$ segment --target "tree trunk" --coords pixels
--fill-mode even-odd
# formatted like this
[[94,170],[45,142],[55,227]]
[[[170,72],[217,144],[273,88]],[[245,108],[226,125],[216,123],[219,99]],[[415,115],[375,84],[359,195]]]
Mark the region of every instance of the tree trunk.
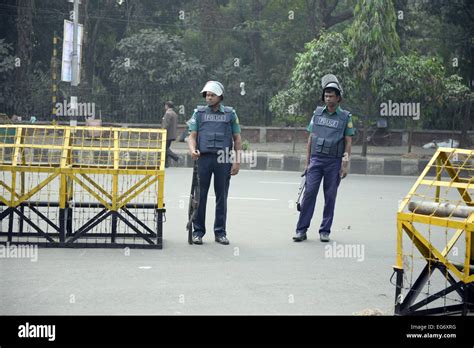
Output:
[[132,17],[132,13],[134,12],[136,4],[135,1],[127,1],[126,3],[125,1],[126,7],[125,12],[125,16],[127,21],[126,23],[125,36],[127,36],[132,33],[132,26],[130,22],[130,18]]
[[[265,79],[262,48],[262,36],[260,31],[255,31],[247,34],[247,39],[249,43],[251,50],[253,54],[254,67],[255,67],[256,84],[260,85],[265,83]],[[265,7],[265,3],[259,0],[255,0],[257,1],[253,1],[251,5],[252,19],[257,22],[261,21],[261,14]],[[260,112],[264,112],[262,110],[268,106],[262,104],[261,107]],[[258,101],[263,101],[264,97],[262,94]],[[248,82],[246,81],[238,81],[241,82]]]
[[322,27],[327,29],[339,23],[347,20],[353,18],[353,10],[351,9],[344,10],[344,11],[337,14],[333,14],[338,4],[339,0],[333,0],[328,2],[327,0],[318,1],[320,8],[321,17],[322,23]]
[[[199,20],[198,23],[200,32],[206,38],[202,43],[201,52],[199,52],[199,59],[206,60],[206,63],[210,66],[215,66],[219,65],[223,62],[219,57],[220,50],[219,45],[220,41],[216,39],[221,34],[208,27],[218,28],[225,24],[222,23],[222,16],[219,10],[220,8],[216,0],[201,0],[196,2],[198,7]],[[220,81],[225,84],[226,81]]]
[[31,90],[29,80],[31,75],[32,47],[32,35],[33,31],[32,14],[34,4],[34,0],[17,0],[17,47],[16,56],[19,60],[20,66],[15,68],[15,78],[17,86],[16,100],[15,105],[20,116],[27,116],[31,111],[31,105],[29,105],[31,98]]
[[363,129],[362,148],[361,156],[366,158],[368,145],[367,142],[367,133],[368,129],[367,128],[369,117],[372,111],[372,95],[369,88],[367,88],[367,106],[365,114],[363,120]]
[[315,0],[306,0],[307,17],[308,19],[309,29],[311,33],[311,37],[315,38],[318,37],[321,29],[321,25],[318,20],[317,16],[318,10],[318,5],[317,5]]
[[471,128],[470,116],[471,110],[471,101],[469,98],[464,104],[464,117],[463,122],[461,127],[461,131],[460,148],[464,148],[466,149],[470,148],[471,144],[467,131]]
[[412,148],[412,144],[413,130],[414,124],[413,119],[410,118],[408,122],[409,122],[409,126],[408,143],[408,153],[411,153]]

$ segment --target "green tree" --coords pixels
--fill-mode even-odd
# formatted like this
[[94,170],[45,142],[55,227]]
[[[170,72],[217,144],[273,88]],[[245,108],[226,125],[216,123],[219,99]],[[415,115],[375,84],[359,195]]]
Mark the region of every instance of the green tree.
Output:
[[[439,115],[443,116],[441,120],[444,129],[450,128],[454,130],[455,124],[461,125],[463,147],[468,145],[467,131],[470,127],[469,113],[468,109],[471,97],[470,89],[464,84],[462,78],[457,75],[446,76],[446,70],[441,63],[440,59],[412,54],[405,56],[401,56],[388,67],[383,77],[380,95],[384,100],[402,103],[420,103],[420,123],[419,128],[431,128],[439,122]],[[412,135],[415,124],[412,118],[407,119],[409,132],[408,145],[408,152],[411,153],[412,141]]]
[[296,64],[292,72],[291,82],[289,88],[280,92],[271,100],[270,105],[271,111],[275,113],[279,121],[286,125],[298,125],[305,121],[314,109],[317,103],[321,103],[321,78],[328,73],[334,74],[339,78],[344,90],[344,96],[350,98],[354,85],[354,81],[349,67],[352,59],[349,48],[342,34],[338,33],[323,32],[320,37],[306,44],[304,52],[297,54],[296,60]]
[[[399,103],[419,103],[420,107],[420,121],[428,123],[430,117],[436,109],[443,105],[443,94],[445,93],[444,74],[444,69],[439,60],[433,58],[420,56],[416,54],[412,54],[407,56],[401,56],[390,64],[382,77],[380,89],[380,99],[386,101],[390,100]],[[408,148],[408,153],[411,153],[412,141],[412,134],[415,123],[412,118],[406,118],[409,127]]]
[[23,115],[31,114],[33,107],[29,100],[31,99],[33,91],[29,82],[29,77],[32,71],[33,47],[34,42],[33,15],[34,1],[28,0],[17,0],[17,14],[18,14],[16,26],[18,36],[15,55],[20,58],[20,66],[15,71],[15,88],[18,93],[15,93],[14,97],[17,110]]
[[451,109],[454,115],[453,120],[453,130],[455,120],[461,127],[461,132],[460,147],[465,148],[470,148],[471,144],[467,132],[471,127],[471,121],[470,114],[472,101],[474,98],[474,93],[472,93],[468,86],[465,85],[463,79],[457,75],[452,75],[444,79],[445,90],[444,97],[444,102],[448,109]]
[[[168,35],[157,29],[143,29],[138,33],[121,40],[117,45],[119,54],[112,62],[111,80],[118,85],[120,92],[120,97],[123,108],[134,120],[138,120],[138,110],[157,103],[164,103],[165,97],[180,100],[179,92],[188,95],[192,93],[203,71],[203,66],[195,58],[186,56],[181,47],[181,42],[178,37]],[[156,101],[157,96],[164,99]]]
[[8,43],[6,43],[4,39],[0,39],[0,104],[3,110],[9,110],[12,106],[13,95],[14,93],[13,86],[10,82],[13,74],[12,74],[14,67],[14,58],[11,54],[13,50],[12,45]]
[[366,111],[364,117],[363,142],[362,156],[366,156],[367,152],[367,126],[369,115],[373,115],[375,112],[374,106],[378,98],[378,94],[384,70],[389,64],[399,53],[399,39],[396,29],[396,16],[394,7],[392,1],[364,0],[358,0],[354,12],[354,20],[349,30],[350,45],[354,60],[352,66],[356,78],[357,88],[359,92],[359,100],[365,101]]
[[428,17],[429,22],[422,28],[416,28],[422,33],[418,33],[418,37],[424,37],[419,34],[426,34],[427,39],[423,44],[424,47],[437,50],[436,54],[441,55],[445,63],[449,73],[458,75],[462,77],[466,83],[474,78],[474,73],[473,65],[474,57],[473,43],[474,31],[474,2],[470,0],[434,0],[429,2],[418,1],[418,7],[425,17]]

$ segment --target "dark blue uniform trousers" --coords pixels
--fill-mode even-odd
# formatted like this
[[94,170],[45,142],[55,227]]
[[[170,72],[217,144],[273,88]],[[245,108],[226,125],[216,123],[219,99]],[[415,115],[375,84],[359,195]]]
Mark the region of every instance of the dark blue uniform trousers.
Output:
[[341,166],[341,158],[326,157],[320,156],[312,156],[310,160],[310,164],[307,170],[306,177],[306,186],[303,198],[301,204],[301,209],[299,218],[296,229],[296,233],[305,233],[309,227],[314,211],[318,192],[320,187],[321,181],[323,181],[325,203],[322,222],[318,233],[325,232],[330,233],[333,220],[337,191],[341,179],[339,173]]
[[226,230],[227,200],[230,181],[232,163],[218,163],[218,154],[206,153],[200,156],[198,160],[198,173],[200,184],[200,193],[198,210],[194,222],[194,235],[203,237],[206,232],[205,224],[207,197],[212,175],[214,173],[214,190],[216,198],[216,206],[214,228],[214,232],[216,236],[226,236]]

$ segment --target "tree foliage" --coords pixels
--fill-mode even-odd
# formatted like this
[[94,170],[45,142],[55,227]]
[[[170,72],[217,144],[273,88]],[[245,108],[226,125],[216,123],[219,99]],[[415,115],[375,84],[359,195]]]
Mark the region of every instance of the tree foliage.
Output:
[[[444,76],[458,75],[462,78],[461,85],[468,86],[472,77],[473,2],[468,0],[390,0],[386,1],[360,0],[356,2],[349,0],[208,0],[198,1],[176,0],[81,0],[79,22],[84,24],[85,31],[82,62],[82,72],[78,95],[81,102],[95,102],[105,121],[126,122],[159,122],[163,102],[170,98],[185,110],[180,116],[181,123],[187,119],[195,106],[204,102],[198,92],[208,79],[222,80],[226,88],[225,104],[235,106],[243,125],[303,125],[320,99],[320,77],[326,72],[335,73],[340,79],[345,91],[344,106],[360,113],[369,100],[366,94],[370,91],[373,106],[381,96],[379,90],[383,72],[399,56],[412,54],[435,59],[445,68]],[[51,120],[51,61],[53,49],[52,40],[54,33],[61,38],[64,19],[70,19],[71,3],[57,0],[0,0],[1,19],[0,24],[0,48],[7,47],[8,53],[1,51],[0,83],[0,112],[34,114],[40,119]],[[423,126],[443,127],[438,110],[431,111]],[[70,84],[63,82],[58,84],[60,101],[71,96]],[[21,58],[22,68],[14,67],[14,58]],[[129,57],[131,66],[127,68],[121,63]],[[56,49],[60,59],[62,46],[60,41]],[[346,57],[350,58],[347,67],[341,64]],[[399,11],[403,11],[403,19],[397,18]],[[289,105],[294,112],[289,114]]]
[[13,92],[13,87],[14,86],[10,85],[11,77],[14,67],[14,58],[12,54],[11,54],[13,49],[11,44],[6,43],[4,39],[0,39],[0,104],[8,105],[12,99],[11,99]]
[[292,72],[291,82],[288,90],[281,91],[272,100],[270,104],[271,109],[283,124],[290,122],[294,123],[294,113],[298,114],[298,123],[308,120],[308,116],[318,103],[321,103],[321,78],[325,75],[330,73],[336,75],[343,86],[345,98],[351,94],[354,84],[349,65],[352,59],[347,43],[342,34],[338,33],[323,32],[320,37],[306,44],[304,52],[298,53],[295,60],[296,64]]
[[349,40],[354,62],[353,70],[359,87],[369,87],[373,94],[376,95],[380,86],[379,85],[384,70],[393,58],[400,53],[399,42],[399,38],[396,29],[396,16],[394,7],[392,1],[358,0],[354,12],[354,20],[349,31]]

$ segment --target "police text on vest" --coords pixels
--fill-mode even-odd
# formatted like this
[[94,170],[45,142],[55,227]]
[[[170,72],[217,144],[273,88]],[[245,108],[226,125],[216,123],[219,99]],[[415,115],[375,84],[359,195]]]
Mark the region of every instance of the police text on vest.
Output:
[[319,125],[328,127],[333,128],[338,128],[339,121],[337,120],[333,120],[328,118],[322,117],[318,117],[317,120],[317,124]]
[[208,122],[225,122],[226,120],[226,115],[224,114],[205,114],[203,117],[203,121]]
[[18,327],[18,337],[23,338],[48,338],[48,341],[55,341],[55,325],[36,325],[27,323]]

